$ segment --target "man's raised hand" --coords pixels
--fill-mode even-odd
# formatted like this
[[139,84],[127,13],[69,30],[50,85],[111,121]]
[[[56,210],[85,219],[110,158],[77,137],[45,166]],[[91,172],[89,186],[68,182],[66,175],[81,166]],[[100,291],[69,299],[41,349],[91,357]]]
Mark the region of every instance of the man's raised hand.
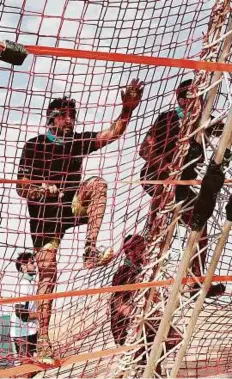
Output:
[[121,97],[123,105],[124,110],[128,110],[133,111],[139,104],[141,100],[144,88],[144,83],[138,79],[133,79],[129,85],[127,86],[125,91],[121,90]]

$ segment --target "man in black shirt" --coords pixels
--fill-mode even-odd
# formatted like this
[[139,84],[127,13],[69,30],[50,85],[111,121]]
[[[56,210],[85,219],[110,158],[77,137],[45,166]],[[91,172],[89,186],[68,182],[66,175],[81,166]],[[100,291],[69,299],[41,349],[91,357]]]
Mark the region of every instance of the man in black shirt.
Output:
[[[176,91],[177,100],[179,105],[177,108],[160,114],[154,124],[150,129],[140,147],[140,155],[146,162],[141,172],[141,180],[164,180],[168,178],[170,173],[170,165],[172,161],[178,140],[180,129],[180,121],[183,117],[186,111],[187,99],[187,93],[192,83],[191,79],[182,82],[179,86]],[[142,184],[143,188],[152,199],[150,209],[148,221],[148,225],[151,235],[157,235],[153,227],[157,212],[160,206],[160,202],[163,190],[163,185]],[[199,242],[199,247],[202,251],[201,256],[201,260],[197,257],[193,260],[192,269],[195,276],[201,276],[201,264],[204,269],[207,251],[207,224],[203,231],[201,240]],[[199,160],[203,158],[203,150],[201,145],[193,138],[190,142],[190,147],[184,163],[185,164],[191,161],[193,156]],[[176,196],[178,201],[185,200],[185,203],[189,203],[193,206],[195,195],[191,189],[184,186],[177,186]],[[222,122],[219,122],[205,130],[205,134],[209,136],[213,135],[217,137],[221,135],[224,126]],[[207,297],[220,295],[225,289],[224,285],[219,284],[217,285],[212,285],[208,293]],[[186,170],[184,179],[196,179],[197,175],[195,168],[198,163],[194,163]],[[192,210],[182,213],[182,219],[185,223],[191,226]],[[193,288],[198,289],[197,283]]]
[[[87,232],[84,256],[84,265],[87,269],[107,264],[112,257],[112,248],[102,252],[96,248],[97,238],[105,211],[106,203],[107,184],[101,177],[92,177],[81,183],[83,158],[95,151],[118,139],[124,132],[134,109],[139,105],[143,90],[143,83],[135,78],[121,95],[122,99],[122,111],[117,120],[112,123],[109,129],[98,132],[88,132],[78,133],[74,131],[76,112],[76,102],[65,97],[53,100],[49,105],[47,112],[47,133],[36,137],[26,142],[23,150],[18,172],[18,179],[22,181],[17,186],[17,194],[27,200],[30,217],[30,227],[39,273],[38,294],[51,293],[56,282],[57,273],[56,254],[59,244],[67,229],[82,224],[87,223]],[[42,362],[53,359],[48,337],[48,331],[52,302],[44,300],[39,305],[41,313],[38,346],[38,357]],[[28,183],[28,180],[41,180],[41,185]]]

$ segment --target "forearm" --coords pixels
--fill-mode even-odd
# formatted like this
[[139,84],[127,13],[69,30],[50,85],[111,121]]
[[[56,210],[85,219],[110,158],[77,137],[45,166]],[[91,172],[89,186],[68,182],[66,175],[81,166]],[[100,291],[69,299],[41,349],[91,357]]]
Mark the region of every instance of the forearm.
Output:
[[16,304],[15,309],[15,313],[18,318],[24,322],[27,322],[37,320],[40,318],[40,312],[31,312],[27,309],[21,304]]
[[36,190],[38,193],[39,188],[38,186],[32,185],[29,183],[28,182],[29,179],[25,177],[19,177],[19,180],[25,181],[25,185],[24,183],[18,183],[16,187],[17,194],[21,197],[27,199],[29,199],[35,195]]
[[132,113],[132,112],[129,108],[123,107],[122,111],[119,117],[114,121],[111,123],[110,128],[99,133],[98,134],[96,140],[96,147],[99,148],[106,146],[108,144],[113,142],[121,137],[125,131],[128,123],[130,120]]
[[19,196],[23,198],[28,198],[29,196],[29,190],[30,192],[29,184],[17,184],[16,187],[16,191]]
[[123,108],[121,113],[119,117],[111,124],[110,129],[113,140],[118,138],[125,132],[126,128],[127,125],[130,120],[132,115],[132,111],[128,108]]
[[28,317],[28,321],[32,321],[37,320],[40,318],[40,312],[29,312]]
[[[21,183],[17,184],[16,190],[19,196],[28,200],[32,200],[39,201],[43,199],[44,197],[49,198],[57,199],[57,200],[63,196],[63,193],[55,186],[57,185],[49,185],[45,183],[43,183],[40,185],[34,185],[30,183],[28,183],[29,179],[25,177],[21,178],[19,177],[22,181]],[[22,183],[24,181],[27,183]]]

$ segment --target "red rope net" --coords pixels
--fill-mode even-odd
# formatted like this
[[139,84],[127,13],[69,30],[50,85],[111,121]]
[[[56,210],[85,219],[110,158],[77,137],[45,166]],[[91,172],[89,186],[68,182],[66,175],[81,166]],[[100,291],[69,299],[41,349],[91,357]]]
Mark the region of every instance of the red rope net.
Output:
[[[1,178],[13,181],[1,186],[0,194],[1,204],[0,246],[1,252],[1,297],[6,298],[25,294],[16,292],[21,279],[15,268],[15,261],[19,253],[37,251],[33,245],[29,225],[30,219],[26,200],[18,196],[15,183],[23,147],[28,140],[46,132],[46,111],[50,100],[66,94],[77,101],[76,131],[98,132],[108,128],[121,112],[120,91],[135,77],[146,83],[142,100],[132,116],[126,131],[117,141],[84,157],[82,168],[82,180],[97,176],[104,178],[108,186],[106,209],[98,238],[98,246],[108,247],[113,245],[114,259],[108,265],[92,270],[86,270],[83,266],[83,256],[86,239],[86,224],[66,231],[56,255],[58,273],[53,292],[106,287],[113,285],[119,285],[136,282],[134,278],[120,276],[119,268],[124,264],[123,241],[128,234],[144,234],[151,199],[144,191],[139,180],[144,161],[139,155],[140,145],[159,114],[177,106],[175,98],[175,89],[182,80],[192,78],[192,73],[182,68],[65,57],[30,55],[21,67],[11,66],[2,62],[0,66],[0,115],[1,129],[0,168]],[[116,0],[107,2],[103,0],[89,1],[56,0],[55,5],[53,0],[2,0],[0,7],[0,39],[9,39],[23,44],[95,51],[173,58],[198,59],[202,48],[202,34],[206,32],[213,1],[160,1]],[[112,305],[112,293],[64,297],[53,300],[49,334],[56,360],[54,368],[41,365],[29,367],[28,362],[36,364],[36,358],[29,359],[25,354],[13,354],[6,316],[15,312],[14,304],[2,304],[0,360],[5,371],[0,371],[0,376],[26,375],[26,373],[44,370],[43,377],[98,377],[113,376],[117,365],[118,357],[126,347],[116,347],[111,327],[116,312]],[[190,346],[183,363],[183,372],[186,377],[207,376],[213,371],[219,374],[230,371],[230,316],[231,304],[229,284],[223,297],[206,302]],[[206,267],[209,262],[225,215],[224,207],[229,197],[229,189],[225,185],[218,199],[216,210],[208,225],[208,241]],[[180,252],[186,241],[187,228],[179,224],[174,233],[171,255],[166,267],[172,279],[180,257]],[[226,76],[217,95],[212,114],[216,117],[228,108],[230,76]],[[217,268],[217,275],[226,276],[230,275],[231,243],[229,239]],[[199,179],[204,175],[209,158],[218,145],[218,137],[211,137],[206,160],[198,167]],[[125,293],[120,301],[126,303]],[[99,351],[99,355],[90,355]],[[201,268],[202,277],[205,271]]]

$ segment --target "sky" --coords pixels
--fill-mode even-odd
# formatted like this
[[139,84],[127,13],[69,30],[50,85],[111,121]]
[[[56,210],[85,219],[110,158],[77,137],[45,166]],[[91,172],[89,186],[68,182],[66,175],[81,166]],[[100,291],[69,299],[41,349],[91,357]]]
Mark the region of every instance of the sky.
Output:
[[[149,127],[160,112],[175,106],[174,87],[184,78],[192,78],[193,72],[179,69],[76,59],[33,56],[29,55],[22,67],[13,68],[1,61],[0,66],[0,117],[1,121],[0,156],[0,172],[2,178],[16,179],[19,160],[25,141],[45,131],[47,105],[51,99],[66,94],[76,99],[78,111],[76,129],[99,131],[109,127],[110,123],[119,116],[121,108],[120,91],[134,78],[138,77],[145,82],[145,88],[141,104],[135,111],[125,134],[117,141],[85,159],[83,179],[96,175],[102,176],[108,182],[108,198],[106,211],[99,237],[99,246],[113,246],[116,254],[119,252],[125,234],[143,231],[144,226],[149,207],[149,197],[144,193],[140,184],[124,184],[125,180],[133,182],[139,179],[139,172],[145,162],[139,156],[139,147]],[[202,44],[202,34],[206,32],[208,19],[214,1],[192,0],[141,1],[135,0],[84,1],[60,0],[50,0],[3,0],[0,5],[0,39],[11,39],[27,45],[41,45],[100,51],[178,58],[198,58]],[[12,259],[25,249],[33,249],[29,231],[29,221],[26,204],[16,193],[14,184],[1,186],[2,216],[0,240],[0,263],[3,277],[2,282],[2,296],[13,296],[17,277]],[[58,253],[58,265],[59,273],[57,291],[63,290],[111,285],[112,276],[121,258],[115,261],[108,267],[88,273],[82,269],[82,258],[86,227],[82,226],[69,231],[65,236]],[[215,114],[220,113],[227,104],[226,92],[223,86],[215,106]],[[79,307],[84,299],[75,299],[73,307]],[[228,271],[228,257],[225,266],[220,265],[221,272]],[[172,250],[176,260],[179,250],[177,246]],[[63,302],[59,301],[53,305],[61,310]],[[221,211],[219,216],[215,216],[220,223],[224,217]],[[216,227],[212,224],[212,235],[216,233]]]

